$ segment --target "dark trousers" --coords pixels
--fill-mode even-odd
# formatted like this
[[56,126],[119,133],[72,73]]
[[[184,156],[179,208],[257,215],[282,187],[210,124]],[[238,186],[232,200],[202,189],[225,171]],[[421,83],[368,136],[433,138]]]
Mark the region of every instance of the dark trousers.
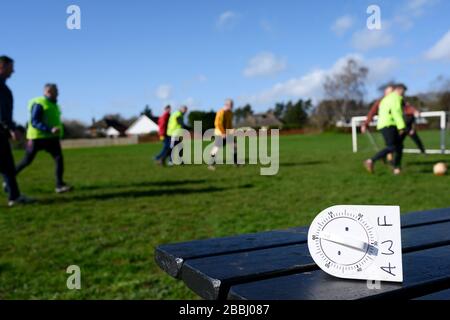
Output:
[[422,141],[415,130],[414,129],[414,134],[409,134],[410,131],[411,133],[411,129],[407,129],[407,130],[402,137],[403,142],[408,136],[415,142],[415,143],[422,153],[426,153],[426,151],[424,145]]
[[60,142],[59,138],[51,138],[49,139],[43,139],[29,140],[27,144],[26,152],[25,156],[16,168],[16,173],[17,175],[24,169],[32,163],[36,156],[38,152],[43,150],[50,154],[53,158],[55,162],[56,187],[61,187],[65,185],[63,179],[64,167],[63,156]]
[[163,142],[162,140],[163,147],[161,151],[155,158],[157,160],[161,160],[166,161],[164,160],[168,157],[171,150],[171,137],[169,136],[165,136]]
[[384,138],[386,144],[386,148],[377,153],[372,159],[374,162],[381,159],[385,159],[389,153],[394,153],[394,162],[393,164],[394,168],[401,168],[401,164],[403,153],[403,139],[400,135],[396,127],[394,126],[381,129],[381,132]]
[[8,197],[9,200],[16,200],[20,195],[20,193],[16,179],[16,176],[14,160],[8,136],[4,132],[0,132],[0,171],[3,176],[9,196]]

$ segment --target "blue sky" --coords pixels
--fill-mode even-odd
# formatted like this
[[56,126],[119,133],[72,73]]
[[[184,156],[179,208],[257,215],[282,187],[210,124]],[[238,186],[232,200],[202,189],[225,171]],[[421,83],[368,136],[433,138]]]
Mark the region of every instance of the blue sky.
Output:
[[[440,0],[359,1],[325,0],[312,1],[220,0],[113,1],[95,0],[31,0],[3,1],[0,23],[1,41],[0,54],[7,54],[16,60],[16,71],[9,83],[15,95],[15,119],[23,124],[27,119],[26,101],[41,94],[43,83],[56,82],[60,87],[60,100],[65,118],[82,120],[87,123],[107,113],[120,113],[126,116],[138,115],[147,103],[158,115],[166,102],[178,105],[186,103],[196,109],[218,109],[227,97],[235,98],[239,105],[250,101],[256,110],[265,110],[275,102],[301,98],[321,99],[322,95],[321,83],[326,76],[338,70],[347,57],[353,57],[370,67],[368,98],[373,98],[377,84],[393,79],[407,83],[413,93],[429,90],[438,76],[449,76],[450,64],[450,1]],[[381,8],[382,30],[370,31],[366,28],[367,6],[376,4]],[[73,3],[81,8],[81,30],[66,29],[67,7]]]

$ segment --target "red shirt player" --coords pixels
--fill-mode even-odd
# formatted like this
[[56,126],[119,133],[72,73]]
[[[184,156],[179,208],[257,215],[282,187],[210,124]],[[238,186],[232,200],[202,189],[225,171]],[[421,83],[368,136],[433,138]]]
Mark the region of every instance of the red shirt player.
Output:
[[165,136],[166,137],[168,121],[169,121],[171,109],[171,106],[166,106],[164,110],[165,111],[163,115],[159,117],[158,121],[159,131],[159,135],[161,140],[164,140]]
[[[416,108],[408,103],[404,104],[404,115],[406,126],[403,136],[402,135],[403,141],[408,135],[414,141],[422,153],[425,154],[426,152],[425,148],[423,144],[414,127],[416,118],[419,117],[420,113]],[[373,119],[378,113],[379,106],[382,99],[378,99],[373,105],[368,114],[365,122],[361,128],[361,132],[365,133]],[[393,85],[388,85],[385,89],[384,96],[389,95],[393,90]]]
[[170,153],[170,149],[171,137],[167,135],[167,131],[168,123],[170,116],[171,108],[170,104],[164,108],[164,113],[163,115],[159,117],[158,121],[159,131],[159,135],[160,139],[163,143],[163,147],[161,151],[155,158],[156,163],[160,165],[164,165],[166,160],[168,157]]

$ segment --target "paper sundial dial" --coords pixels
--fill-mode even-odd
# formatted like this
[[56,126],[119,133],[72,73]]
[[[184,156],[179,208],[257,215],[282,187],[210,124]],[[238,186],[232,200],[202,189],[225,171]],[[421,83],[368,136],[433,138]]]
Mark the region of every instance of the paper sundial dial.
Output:
[[315,262],[322,270],[331,275],[339,278],[395,282],[403,282],[402,255],[400,211],[399,206],[358,206],[344,205],[329,208],[321,212],[314,220],[310,227],[308,235],[308,247],[311,255]]

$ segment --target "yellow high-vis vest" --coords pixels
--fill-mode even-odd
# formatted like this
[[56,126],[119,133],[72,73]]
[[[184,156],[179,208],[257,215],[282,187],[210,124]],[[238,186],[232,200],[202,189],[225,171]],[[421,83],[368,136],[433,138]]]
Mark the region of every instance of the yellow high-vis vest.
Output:
[[[30,119],[27,130],[27,139],[32,140],[54,138],[61,138],[63,135],[63,126],[61,120],[61,113],[60,108],[58,104],[51,101],[45,97],[40,97],[30,100],[28,107],[30,115]],[[35,104],[41,105],[43,109],[43,121],[47,126],[51,128],[56,127],[60,128],[59,133],[54,134],[54,133],[42,131],[38,129],[33,127],[32,122],[32,109]]]

